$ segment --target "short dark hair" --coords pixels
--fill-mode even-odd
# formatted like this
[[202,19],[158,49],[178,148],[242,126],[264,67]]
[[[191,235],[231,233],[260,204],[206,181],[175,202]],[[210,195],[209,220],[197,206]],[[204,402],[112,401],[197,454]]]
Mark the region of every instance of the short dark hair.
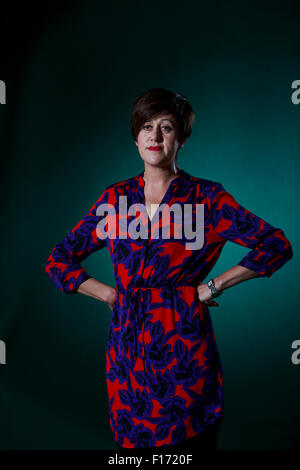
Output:
[[131,118],[131,131],[135,142],[144,123],[153,118],[163,113],[170,113],[177,119],[179,126],[179,141],[182,142],[186,140],[192,134],[192,126],[195,118],[195,114],[192,107],[184,95],[161,88],[153,88],[136,97],[133,106]]

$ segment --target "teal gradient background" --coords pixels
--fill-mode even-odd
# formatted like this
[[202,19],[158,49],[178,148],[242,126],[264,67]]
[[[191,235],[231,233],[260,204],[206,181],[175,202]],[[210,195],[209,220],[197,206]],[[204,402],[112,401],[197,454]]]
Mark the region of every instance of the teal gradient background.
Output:
[[[300,449],[300,435],[300,366],[292,363],[292,341],[300,339],[299,290],[299,232],[300,106],[291,102],[291,82],[300,78],[299,3],[295,1],[194,2],[115,2],[111,4],[89,0],[72,4],[52,16],[41,8],[28,14],[29,28],[12,30],[6,41],[17,37],[0,77],[7,82],[7,104],[0,106],[2,181],[2,257],[0,336],[7,348],[6,364],[0,366],[0,449],[117,449],[109,425],[105,375],[105,356],[107,332],[111,311],[105,304],[85,296],[63,294],[55,288],[45,273],[45,263],[52,249],[86,213],[107,186],[140,173],[144,167],[130,132],[131,107],[135,96],[150,88],[161,87],[183,93],[193,105],[196,115],[192,136],[178,154],[178,165],[192,175],[220,182],[242,205],[274,226],[282,228],[293,247],[295,257],[268,279],[252,279],[228,289],[219,300],[220,306],[210,310],[224,371],[225,415],[219,436],[219,449]],[[112,263],[107,250],[100,250],[83,263],[89,274],[101,281],[114,286]],[[209,278],[214,277],[238,263],[249,250],[228,241]],[[26,42],[26,33],[31,29],[32,37]]]

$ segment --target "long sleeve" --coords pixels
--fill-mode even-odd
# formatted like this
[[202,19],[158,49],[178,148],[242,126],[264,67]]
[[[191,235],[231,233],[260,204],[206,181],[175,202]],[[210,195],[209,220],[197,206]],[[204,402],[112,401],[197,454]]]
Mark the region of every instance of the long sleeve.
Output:
[[259,275],[263,277],[269,277],[284,264],[293,257],[293,252],[291,244],[281,229],[274,227],[239,204],[231,194],[227,192],[220,183],[213,183],[208,200],[210,208],[212,225],[215,233],[222,239],[229,240],[243,246],[250,248],[252,250],[237,264],[254,271]]
[[109,203],[109,192],[107,187],[102,194],[87,213],[65,237],[62,241],[56,244],[46,262],[45,269],[46,273],[57,288],[66,293],[75,294],[80,284],[91,277],[80,263],[92,253],[105,247],[107,243],[107,239],[101,238],[102,230],[98,224],[106,215],[97,215],[97,210],[100,204],[105,204]]

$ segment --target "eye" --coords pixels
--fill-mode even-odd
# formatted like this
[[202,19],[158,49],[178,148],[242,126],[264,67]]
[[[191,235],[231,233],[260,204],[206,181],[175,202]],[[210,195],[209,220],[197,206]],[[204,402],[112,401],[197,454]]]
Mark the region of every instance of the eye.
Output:
[[[172,127],[165,125],[167,126],[163,126],[164,129],[167,129],[167,132],[170,132],[172,129]],[[151,127],[151,125],[144,125],[143,128],[144,129]]]

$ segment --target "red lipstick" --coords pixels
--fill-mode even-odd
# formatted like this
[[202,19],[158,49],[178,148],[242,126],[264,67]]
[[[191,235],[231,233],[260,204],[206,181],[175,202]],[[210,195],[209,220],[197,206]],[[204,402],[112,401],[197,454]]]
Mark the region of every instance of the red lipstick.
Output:
[[158,151],[162,149],[162,147],[158,146],[152,146],[147,148],[151,151]]

